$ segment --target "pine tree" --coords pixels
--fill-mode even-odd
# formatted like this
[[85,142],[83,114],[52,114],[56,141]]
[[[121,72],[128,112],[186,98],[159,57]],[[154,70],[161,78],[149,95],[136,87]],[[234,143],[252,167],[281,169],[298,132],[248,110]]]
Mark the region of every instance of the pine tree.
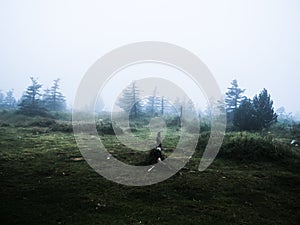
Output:
[[140,115],[142,111],[142,106],[139,97],[139,91],[137,87],[135,82],[133,81],[122,93],[122,97],[119,98],[119,100],[118,104],[120,108],[129,113],[130,118],[138,118]]
[[245,89],[243,89],[239,88],[238,83],[236,79],[234,79],[231,83],[232,86],[230,87],[226,93],[226,97],[225,102],[227,106],[227,112],[231,112],[238,108],[238,107],[240,103],[243,99],[244,97],[241,95],[244,93]]
[[162,96],[161,101],[161,115],[164,115],[165,111],[165,104],[166,106],[164,96]]
[[4,100],[4,104],[6,109],[14,109],[16,106],[16,100],[13,95],[13,90],[9,90],[6,94],[6,96]]
[[66,103],[65,98],[61,92],[59,90],[59,83],[60,79],[57,79],[53,81],[53,84],[51,88],[50,89],[46,89],[44,94],[43,97],[43,102],[46,109],[50,111],[64,111],[66,107]]
[[4,107],[4,101],[5,97],[1,90],[0,91],[0,108],[3,109]]
[[273,100],[272,102],[271,98],[266,89],[263,89],[259,95],[258,96],[256,95],[253,100],[253,105],[255,113],[257,123],[256,125],[259,130],[270,127],[270,126],[272,123],[277,121],[277,115],[274,111],[273,104]]
[[37,79],[30,77],[32,83],[29,87],[28,85],[26,92],[23,95],[21,99],[21,101],[19,105],[19,112],[23,114],[32,116],[36,115],[40,115],[43,116],[47,115],[46,109],[43,106],[40,99],[41,94],[40,91],[42,85],[37,82]]
[[248,131],[255,130],[256,130],[256,120],[254,108],[252,103],[251,99],[245,98],[240,104],[238,108],[235,110],[234,115],[233,122],[234,126],[240,130]]
[[144,105],[145,111],[145,113],[151,115],[149,116],[157,115],[159,111],[160,105],[160,99],[157,95],[157,87],[155,87],[151,96],[147,97],[145,107]]
[[271,124],[277,121],[277,116],[275,112],[274,114],[273,102],[270,97],[266,89],[263,89],[259,95],[254,97],[252,101],[248,99],[243,100],[239,106],[234,112],[233,124],[240,130],[247,130],[260,131],[266,128],[270,127]]

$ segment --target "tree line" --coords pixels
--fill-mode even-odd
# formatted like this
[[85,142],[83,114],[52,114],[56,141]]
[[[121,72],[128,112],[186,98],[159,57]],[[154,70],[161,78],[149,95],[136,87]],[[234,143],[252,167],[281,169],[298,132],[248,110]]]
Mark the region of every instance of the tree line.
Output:
[[[237,80],[233,80],[225,95],[225,99],[228,128],[235,130],[259,131],[268,128],[277,121],[278,115],[274,112],[273,102],[270,95],[266,89],[264,89],[252,99],[248,98],[243,95],[246,89],[241,89],[238,85]],[[27,88],[21,98],[17,101],[13,95],[13,90],[9,90],[5,95],[0,90],[0,109],[5,110],[15,109],[19,113],[31,116],[47,116],[51,112],[66,111],[66,101],[65,97],[60,90],[60,79],[55,79],[51,87],[42,91],[42,84],[39,83],[37,78],[30,77],[31,83]],[[137,86],[135,80],[128,86],[123,90],[122,95],[117,103],[122,110],[129,113],[130,119],[135,119],[147,116],[151,117],[156,116],[170,115],[180,119],[183,113],[191,113],[195,107],[191,100],[187,101],[178,98],[172,103],[167,100],[164,96],[159,96],[156,87],[151,95],[142,99],[140,97],[140,91]]]
[[122,92],[122,96],[118,99],[117,104],[122,110],[129,113],[129,118],[134,119],[138,119],[142,117],[148,117],[169,115],[172,116],[179,115],[177,116],[181,117],[183,113],[189,113],[193,110],[194,106],[193,102],[190,100],[187,101],[177,98],[173,104],[167,99],[163,96],[158,95],[157,87],[155,87],[151,95],[147,96],[142,99],[140,97],[140,91],[137,86],[135,81],[132,81]]
[[13,94],[13,90],[7,91],[6,96],[0,91],[0,109],[5,110],[15,110],[19,113],[30,116],[48,116],[50,112],[58,112],[66,110],[66,100],[64,95],[60,91],[60,84],[59,86],[60,79],[55,79],[51,87],[42,91],[42,85],[38,82],[37,78],[30,77],[31,83],[18,101],[15,98]]
[[[228,125],[228,128],[234,130],[260,131],[269,127],[277,121],[277,115],[274,110],[273,103],[270,95],[266,89],[264,89],[252,99],[248,98],[243,95],[246,89],[241,89],[238,85],[237,80],[233,80],[225,95],[225,102]],[[172,104],[163,97],[159,97],[157,94],[157,89],[155,88],[152,95],[140,100],[139,96],[140,92],[134,80],[122,93],[122,95],[118,102],[119,107],[129,114],[129,118],[139,118],[143,116],[160,116],[165,114],[178,115],[180,119],[183,113],[190,113],[194,107],[193,101],[181,101],[179,98]],[[208,116],[209,112],[207,112]]]

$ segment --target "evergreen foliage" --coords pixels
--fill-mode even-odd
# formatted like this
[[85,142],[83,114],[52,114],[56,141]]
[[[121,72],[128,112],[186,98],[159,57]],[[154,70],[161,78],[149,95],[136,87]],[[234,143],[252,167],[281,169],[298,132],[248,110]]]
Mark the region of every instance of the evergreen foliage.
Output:
[[30,77],[32,84],[28,86],[26,91],[23,96],[22,95],[21,101],[19,104],[19,108],[18,112],[22,114],[32,116],[36,115],[45,116],[47,115],[47,111],[44,107],[40,98],[41,94],[41,90],[42,85],[38,83],[37,79]]
[[266,128],[269,128],[273,123],[277,121],[277,116],[274,110],[273,106],[273,102],[271,98],[266,89],[263,89],[259,95],[254,97],[253,100],[248,99],[244,99],[241,103],[239,107],[234,111],[234,115],[233,122],[234,126],[240,130],[256,131],[260,131]]
[[128,87],[123,90],[122,95],[119,100],[118,104],[120,108],[124,110],[125,112],[129,112],[129,117],[132,118],[137,118],[141,115],[142,109],[141,101],[140,100],[139,95],[139,91],[136,85],[135,81],[133,81]]
[[234,79],[231,83],[232,86],[230,87],[226,93],[226,97],[225,102],[227,106],[227,111],[230,112],[231,112],[237,109],[242,100],[243,100],[244,96],[241,95],[244,93],[245,89],[243,89],[239,88],[238,83],[236,79]]
[[8,110],[15,109],[17,105],[16,103],[16,99],[15,99],[13,94],[13,90],[10,90],[6,92],[6,95],[4,95],[0,90],[0,109]]
[[64,111],[66,108],[66,103],[65,98],[61,92],[59,90],[59,83],[60,79],[57,79],[53,81],[53,85],[50,89],[46,89],[44,94],[43,97],[43,103],[45,107],[48,111]]

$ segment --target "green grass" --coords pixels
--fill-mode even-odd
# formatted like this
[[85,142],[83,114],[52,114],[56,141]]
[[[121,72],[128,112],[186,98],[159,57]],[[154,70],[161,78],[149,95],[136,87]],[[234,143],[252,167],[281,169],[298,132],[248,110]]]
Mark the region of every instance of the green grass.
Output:
[[[197,166],[200,160],[200,151],[206,144],[199,143],[198,152],[188,165],[174,176],[164,182],[149,186],[141,187],[130,187],[117,184],[107,180],[99,175],[83,160],[74,140],[72,133],[51,132],[35,132],[33,128],[0,127],[0,224],[128,224],[239,224],[298,224],[299,218],[298,214],[300,207],[300,189],[299,160],[295,158],[283,161],[270,162],[240,162],[218,157],[210,167],[204,172],[197,172]],[[108,149],[123,161],[129,163],[136,164],[144,160],[145,154],[133,154],[112,135],[104,135],[102,138]],[[178,140],[177,134],[173,133],[165,141],[164,146],[172,148]]]

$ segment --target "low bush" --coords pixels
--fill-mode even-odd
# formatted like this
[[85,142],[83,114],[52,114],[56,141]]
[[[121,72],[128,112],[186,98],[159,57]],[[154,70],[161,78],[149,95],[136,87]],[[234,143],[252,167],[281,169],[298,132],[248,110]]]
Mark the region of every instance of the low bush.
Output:
[[10,127],[10,124],[5,122],[1,122],[3,123],[0,123],[0,127]]
[[96,127],[99,134],[100,135],[106,135],[104,134],[111,135],[119,135],[124,133],[122,129],[121,128],[116,126],[112,126],[112,125],[110,122],[109,124],[105,124],[101,125],[97,124]]
[[291,151],[289,146],[274,140],[269,136],[262,136],[258,134],[245,132],[240,132],[236,133],[228,133],[225,138],[219,154],[222,157],[235,160],[246,161],[266,161],[277,160],[290,157],[293,155]]
[[56,132],[64,132],[66,133],[73,132],[73,127],[71,123],[55,123],[50,126],[50,130]]
[[51,119],[43,118],[39,118],[37,117],[36,119],[28,123],[28,126],[44,127],[49,127],[54,125],[55,124],[56,124],[55,120]]

